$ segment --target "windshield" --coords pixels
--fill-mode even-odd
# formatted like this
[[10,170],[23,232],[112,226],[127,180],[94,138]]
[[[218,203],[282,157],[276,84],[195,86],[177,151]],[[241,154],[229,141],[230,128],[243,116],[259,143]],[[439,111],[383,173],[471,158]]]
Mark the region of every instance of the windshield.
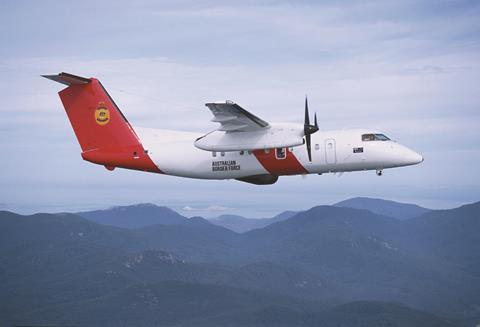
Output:
[[382,134],[363,134],[362,137],[362,141],[387,141],[391,139],[386,136],[387,135]]
[[375,134],[375,140],[386,141],[390,140],[391,139],[386,136],[387,135],[381,134]]

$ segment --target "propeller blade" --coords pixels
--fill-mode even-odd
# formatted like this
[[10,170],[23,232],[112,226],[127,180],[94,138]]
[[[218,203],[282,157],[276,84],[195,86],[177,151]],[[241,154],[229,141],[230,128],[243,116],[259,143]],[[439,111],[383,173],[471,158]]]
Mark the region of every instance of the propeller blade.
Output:
[[305,142],[306,144],[308,157],[310,162],[312,161],[311,156],[311,134],[312,134],[318,131],[318,126],[316,113],[315,112],[314,121],[315,125],[310,125],[309,113],[308,104],[308,99],[309,98],[305,97],[305,115],[304,128]]
[[312,161],[311,156],[311,136],[312,135],[309,134],[305,135],[306,141],[307,152],[309,161],[310,162]]
[[305,120],[304,125],[306,126],[310,124],[309,117],[308,104],[308,100],[306,96],[305,101]]

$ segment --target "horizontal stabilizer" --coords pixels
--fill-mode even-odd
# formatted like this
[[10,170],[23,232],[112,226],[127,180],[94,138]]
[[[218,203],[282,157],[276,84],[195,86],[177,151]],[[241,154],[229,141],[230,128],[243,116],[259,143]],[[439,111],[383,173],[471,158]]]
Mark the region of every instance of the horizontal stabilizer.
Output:
[[63,72],[56,75],[41,75],[41,76],[46,78],[57,82],[68,86],[73,85],[77,85],[86,84],[92,81],[91,80],[91,79],[78,76]]

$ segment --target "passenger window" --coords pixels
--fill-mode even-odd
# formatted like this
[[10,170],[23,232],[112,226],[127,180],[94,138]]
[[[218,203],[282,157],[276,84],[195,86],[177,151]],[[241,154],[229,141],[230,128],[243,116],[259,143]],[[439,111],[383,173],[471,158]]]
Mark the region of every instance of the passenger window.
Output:
[[242,151],[244,150],[240,151],[240,155],[244,155],[244,151]]
[[286,148],[276,148],[275,155],[276,153],[276,158],[279,159],[285,159],[286,157]]
[[221,154],[222,157],[225,156],[225,152],[222,151]]
[[217,155],[216,151],[213,151],[212,154],[213,157],[216,157]]
[[319,144],[315,144],[315,150],[319,150],[320,149]]

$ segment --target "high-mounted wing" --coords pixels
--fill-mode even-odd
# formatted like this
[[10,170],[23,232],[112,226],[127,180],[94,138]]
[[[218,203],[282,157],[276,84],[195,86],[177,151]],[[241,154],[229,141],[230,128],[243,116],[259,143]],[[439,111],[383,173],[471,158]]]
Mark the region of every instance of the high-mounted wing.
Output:
[[238,105],[229,101],[218,103],[207,103],[206,105],[214,115],[213,122],[220,123],[220,128],[197,139],[194,144],[199,149],[210,151],[229,151],[267,149],[297,146],[303,144],[303,126],[296,124],[270,124],[247,111]]
[[235,103],[230,101],[218,103],[207,103],[206,105],[211,111],[214,116],[213,121],[221,124],[220,128],[218,128],[218,131],[223,131],[228,133],[232,132],[236,132],[257,131],[269,127],[269,123],[252,114]]

